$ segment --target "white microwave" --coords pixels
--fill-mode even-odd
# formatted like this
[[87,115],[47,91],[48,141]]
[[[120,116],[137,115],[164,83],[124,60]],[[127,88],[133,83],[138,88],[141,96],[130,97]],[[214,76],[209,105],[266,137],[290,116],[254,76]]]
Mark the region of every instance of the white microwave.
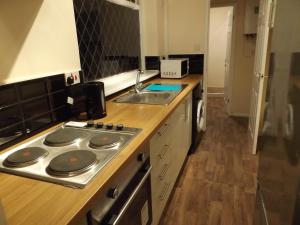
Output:
[[161,78],[174,78],[178,79],[182,78],[187,75],[188,75],[189,71],[189,59],[178,58],[176,59],[171,59],[161,60]]

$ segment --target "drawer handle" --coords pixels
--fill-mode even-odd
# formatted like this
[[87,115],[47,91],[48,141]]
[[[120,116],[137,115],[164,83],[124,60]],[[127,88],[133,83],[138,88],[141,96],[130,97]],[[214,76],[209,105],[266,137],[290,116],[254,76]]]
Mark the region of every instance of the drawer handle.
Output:
[[167,195],[168,189],[169,191],[170,183],[166,183],[162,192],[159,196],[159,199],[162,201],[164,201]]
[[165,164],[163,169],[160,175],[159,174],[159,178],[161,181],[164,180],[165,177],[169,168],[169,164]]
[[166,154],[168,151],[170,147],[169,145],[165,144],[162,152],[158,154],[159,158],[162,159],[166,156]]
[[158,135],[161,136],[163,136],[166,131],[168,127],[168,125],[166,122],[163,126],[163,127],[159,132],[158,130]]

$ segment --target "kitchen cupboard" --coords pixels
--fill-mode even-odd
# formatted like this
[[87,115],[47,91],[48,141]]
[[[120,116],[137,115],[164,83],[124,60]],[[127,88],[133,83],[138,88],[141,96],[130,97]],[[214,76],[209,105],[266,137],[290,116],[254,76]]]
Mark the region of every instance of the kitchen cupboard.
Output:
[[163,124],[150,140],[150,160],[153,167],[151,175],[152,203],[153,221],[152,225],[157,225],[159,221],[167,202],[184,162],[191,144],[192,120],[192,94],[189,94],[169,117]]

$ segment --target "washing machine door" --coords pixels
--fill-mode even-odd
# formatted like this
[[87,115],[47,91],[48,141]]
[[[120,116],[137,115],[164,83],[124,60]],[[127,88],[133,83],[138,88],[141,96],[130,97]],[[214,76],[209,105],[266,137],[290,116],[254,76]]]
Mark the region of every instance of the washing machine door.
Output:
[[204,112],[204,104],[203,100],[199,100],[197,106],[197,131],[198,133],[202,131],[203,131],[204,124],[204,120],[203,116]]

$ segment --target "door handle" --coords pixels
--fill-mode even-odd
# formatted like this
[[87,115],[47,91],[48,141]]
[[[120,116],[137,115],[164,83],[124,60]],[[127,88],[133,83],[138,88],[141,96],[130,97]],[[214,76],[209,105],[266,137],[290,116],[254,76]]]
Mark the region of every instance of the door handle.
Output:
[[264,74],[260,73],[256,73],[256,77],[259,79],[264,78]]

